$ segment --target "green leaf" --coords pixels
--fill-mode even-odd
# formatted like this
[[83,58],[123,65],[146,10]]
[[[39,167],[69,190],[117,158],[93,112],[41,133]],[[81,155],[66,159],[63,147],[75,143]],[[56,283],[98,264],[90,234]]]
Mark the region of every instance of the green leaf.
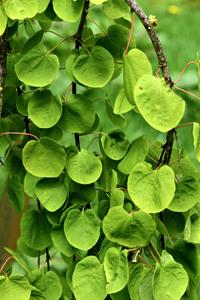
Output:
[[12,203],[17,212],[23,211],[22,210],[24,206],[24,194],[23,183],[19,176],[17,174],[8,178],[8,189],[9,199]]
[[126,118],[125,120],[124,116],[115,114],[113,111],[113,108],[110,102],[108,101],[106,101],[106,110],[109,117],[113,124],[117,125],[118,127],[122,128],[126,126]]
[[22,217],[20,225],[21,236],[23,237],[25,243],[30,247],[36,250],[42,250],[51,245],[50,233],[51,227],[43,213],[33,210],[25,213]]
[[133,106],[127,99],[124,89],[121,89],[117,96],[116,100],[115,101],[114,108],[113,112],[116,114],[120,114],[119,115],[130,111],[130,110],[134,108],[134,104]]
[[58,178],[53,178],[47,179],[45,178],[36,183],[36,188],[35,193],[37,197],[41,203],[44,207],[46,209],[51,212],[53,212],[59,209],[65,202],[67,198],[68,194],[68,186],[66,180],[65,182],[61,182]]
[[192,207],[198,202],[199,202],[200,196],[200,179],[199,172],[193,164],[189,159],[184,158],[179,162],[173,166],[174,171],[175,173],[176,185],[176,189],[174,197],[172,201],[168,207],[168,209],[173,210],[171,211],[183,212],[187,211]]
[[84,3],[84,0],[80,0],[76,1],[72,0],[53,0],[53,6],[54,10],[58,17],[62,19],[63,20],[70,22],[76,22],[80,16],[81,15]]
[[106,280],[105,275],[103,269],[103,267],[96,257],[92,256],[88,256],[76,264],[75,270],[73,274],[73,286],[74,294],[77,300],[93,299],[97,300],[101,300],[105,299],[106,295]]
[[48,177],[46,178],[56,177],[60,175],[65,165],[66,160],[65,156],[65,152],[63,148],[53,140],[49,138],[44,137],[37,141],[29,141],[23,149],[22,158],[25,169],[31,174],[37,177]]
[[103,5],[103,9],[105,13],[109,18],[116,19],[127,16],[129,13],[129,9],[128,5],[124,2],[120,0],[107,0]]
[[119,170],[124,174],[130,174],[130,173],[132,170],[138,163],[143,162],[148,153],[148,146],[147,141],[143,138],[142,137],[133,141],[130,146],[127,153],[126,154],[123,159],[119,162],[118,167]]
[[193,135],[194,145],[194,149],[196,157],[197,160],[200,161],[200,134],[199,136],[200,124],[195,122],[193,124]]
[[22,54],[24,55],[26,53],[31,50],[31,49],[35,47],[40,43],[42,39],[44,34],[44,30],[42,29],[36,32],[30,37],[22,48],[21,53]]
[[16,73],[19,80],[28,85],[36,87],[43,87],[50,84],[56,77],[58,72],[59,66],[59,61],[56,55],[47,53],[46,49],[38,46],[36,46],[36,47],[27,52],[24,56],[22,56],[20,60],[16,63],[15,68]]
[[[115,24],[108,27],[107,34],[98,41],[97,44],[103,47],[109,51],[116,60],[121,61],[122,61],[123,57],[124,50],[126,49],[130,34],[130,28],[128,28],[122,25],[118,24]],[[136,47],[135,46],[135,41],[132,35],[130,42],[130,48]],[[127,6],[125,3],[124,4]]]
[[[142,281],[147,273],[148,273],[148,269],[144,267],[144,265],[140,263],[138,263],[137,265],[130,270],[130,276],[128,284],[128,288],[131,299],[132,300],[144,300],[139,297],[139,288],[142,282]],[[150,300],[149,298],[148,300]]]
[[149,242],[155,230],[155,223],[150,215],[142,211],[133,212],[129,214],[126,210],[119,206],[117,206],[110,209],[108,213],[105,217],[103,221],[103,231],[107,239],[111,241],[119,244],[126,247],[142,247],[146,246]]
[[6,13],[9,18],[13,20],[17,19],[22,20],[26,18],[30,18],[34,17],[37,13],[38,7],[38,0],[31,0],[27,1],[21,0],[14,0],[16,1],[10,0],[2,0],[2,3],[4,7]]
[[[72,133],[85,133],[90,132],[95,122],[95,112],[91,102],[88,98],[78,94],[74,95],[68,96],[67,103],[64,107],[63,113],[59,123],[59,125],[64,131]],[[89,107],[90,109],[87,108]]]
[[31,291],[31,287],[27,279],[27,278],[24,277],[20,275],[16,275],[12,274],[11,276],[7,277],[2,276],[0,279],[0,299],[5,300],[14,300],[12,299],[19,300],[28,300],[30,299]]
[[177,300],[181,299],[181,298],[185,292],[188,285],[188,276],[182,265],[174,261],[171,255],[169,255],[165,250],[162,252],[161,261],[161,265],[157,264],[153,279],[153,295],[155,300]]
[[101,88],[105,86],[111,79],[114,71],[114,62],[112,56],[107,50],[102,47],[98,46],[92,48],[90,53],[85,54],[81,54],[75,61],[73,67],[73,74],[78,81],[84,85],[94,88]]
[[152,282],[153,276],[154,274],[152,270],[149,270],[142,279],[139,286],[139,293],[140,299],[145,300],[154,300],[153,295],[153,291]]
[[36,177],[30,174],[31,173],[26,173],[25,177],[24,178],[24,191],[29,197],[33,198],[35,194],[35,190],[37,182],[40,180],[40,177]]
[[46,299],[42,294],[42,292],[35,288],[31,291],[31,296],[29,300],[46,300]]
[[69,149],[67,157],[67,162],[66,167],[69,177],[74,181],[81,184],[90,184],[97,181],[97,180],[100,176],[102,171],[102,165],[100,159],[97,157],[92,153],[85,149],[81,149],[80,153]]
[[66,219],[64,223],[64,232],[69,243],[74,247],[83,250],[89,250],[95,245],[99,238],[100,234],[100,222],[96,215],[92,209],[88,209],[84,211],[80,211],[79,209],[72,209],[68,214]]
[[117,293],[113,294],[110,295],[111,299],[114,300],[131,300],[130,297],[128,290],[128,289],[126,286],[125,288]]
[[161,211],[168,207],[174,196],[175,189],[174,174],[173,170],[168,166],[162,166],[161,168],[153,170],[150,164],[144,162],[137,164],[130,174],[128,178],[128,192],[134,204],[144,211],[150,213],[156,213]]
[[62,112],[62,103],[60,98],[55,96],[48,90],[45,90],[41,91],[37,91],[33,94],[28,103],[28,114],[30,118],[33,122],[36,125],[41,128],[49,128],[53,126],[57,123],[61,116]]
[[50,2],[50,0],[38,0],[38,13],[41,13],[45,11],[47,7]]
[[135,100],[134,89],[138,80],[144,75],[147,74],[152,74],[152,68],[150,63],[145,53],[138,49],[133,49],[129,51],[127,55],[125,53],[124,57],[123,76],[125,93],[129,102],[134,105],[135,105]]
[[187,217],[187,218],[184,231],[184,240],[188,242],[189,243],[199,244],[200,242],[200,205],[199,203],[194,206],[194,207],[190,209],[189,214]]
[[0,36],[3,34],[6,28],[7,24],[7,19],[8,19],[3,6],[1,2],[0,4],[0,21],[1,19],[0,26]]
[[157,130],[162,132],[166,132],[176,127],[182,118],[184,113],[185,107],[185,102],[168,87],[164,82],[164,81],[150,75],[143,75],[138,81],[135,87],[134,92],[135,98],[135,102],[139,111],[147,123],[151,126]]
[[123,132],[118,130],[116,130],[106,135],[102,135],[101,139],[101,143],[103,150],[107,156],[113,160],[118,160],[122,159],[125,155],[127,151],[129,146],[129,142]]
[[57,250],[63,254],[68,257],[71,257],[74,253],[75,252],[74,248],[70,245],[65,236],[63,229],[58,227],[59,228],[54,228],[51,233],[51,238],[54,246]]
[[55,300],[59,300],[62,294],[62,286],[60,280],[58,276],[55,272],[51,271],[49,271],[46,273],[37,280],[34,282],[34,286],[40,290],[41,292],[42,290],[42,295],[47,299]]
[[110,194],[110,208],[115,206],[119,206],[123,207],[124,205],[124,192],[121,190],[116,188],[112,188],[114,189],[111,189]]
[[104,267],[106,278],[108,283],[106,287],[106,290],[108,294],[115,293],[121,290],[127,285],[129,277],[129,267],[127,257],[127,250],[120,251],[114,247],[112,247],[107,250],[104,260]]

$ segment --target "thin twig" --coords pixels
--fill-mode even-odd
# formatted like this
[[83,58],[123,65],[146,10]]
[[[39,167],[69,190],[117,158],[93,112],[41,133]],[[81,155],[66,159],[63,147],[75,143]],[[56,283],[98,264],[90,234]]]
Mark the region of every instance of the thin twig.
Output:
[[1,36],[0,37],[0,118],[2,114],[3,102],[3,91],[4,83],[6,75],[6,60],[8,49],[8,43],[6,37],[6,32]]
[[0,273],[2,273],[5,267],[9,260],[13,259],[13,256],[9,256],[11,257],[8,257],[1,267],[0,269]]
[[39,138],[35,135],[30,133],[20,132],[0,132],[0,136],[7,135],[21,135],[34,137],[35,139],[39,141]]

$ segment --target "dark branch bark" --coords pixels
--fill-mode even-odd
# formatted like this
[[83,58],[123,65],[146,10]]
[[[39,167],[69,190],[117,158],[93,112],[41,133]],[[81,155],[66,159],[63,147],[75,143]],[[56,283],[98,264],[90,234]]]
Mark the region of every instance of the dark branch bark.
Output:
[[7,50],[7,46],[6,33],[5,33],[1,36],[0,37],[0,116],[1,118],[3,103],[3,90],[4,84],[6,73],[6,62]]
[[154,28],[150,22],[148,17],[143,10],[138,4],[137,1],[133,0],[127,0],[127,2],[131,8],[135,13],[138,17],[145,28],[151,40],[158,58],[159,66],[162,71],[165,82],[172,88],[174,84],[171,78],[169,71],[167,62],[161,43],[157,34]]
[[[77,49],[77,50],[81,47],[82,43],[82,34],[85,22],[86,22],[86,18],[88,13],[90,1],[89,0],[85,0],[85,1],[82,13],[81,18],[77,32],[74,37],[75,37],[75,49]],[[80,152],[80,138],[78,133],[75,133],[75,142],[76,146]],[[72,94],[76,94],[77,92],[77,86],[75,82],[72,82]]]

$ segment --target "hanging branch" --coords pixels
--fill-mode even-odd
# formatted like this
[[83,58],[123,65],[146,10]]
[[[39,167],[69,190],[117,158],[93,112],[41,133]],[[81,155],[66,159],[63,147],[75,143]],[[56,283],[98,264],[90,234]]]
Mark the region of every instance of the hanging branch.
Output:
[[5,33],[1,36],[0,37],[0,118],[2,114],[3,100],[3,89],[6,73],[6,61],[7,51],[8,46],[6,38],[6,33]]
[[[78,51],[82,44],[82,34],[85,22],[86,22],[86,18],[88,13],[90,1],[89,0],[85,0],[85,1],[82,13],[81,18],[77,32],[74,37],[75,39],[75,50],[76,48]],[[80,138],[78,133],[75,133],[75,142],[76,146],[80,152]],[[72,82],[72,94],[74,94],[74,96],[77,92],[77,86],[76,82]]]

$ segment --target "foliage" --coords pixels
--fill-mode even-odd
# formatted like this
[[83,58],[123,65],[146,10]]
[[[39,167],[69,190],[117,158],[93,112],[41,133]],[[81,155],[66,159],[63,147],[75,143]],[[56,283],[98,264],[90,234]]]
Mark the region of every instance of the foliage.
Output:
[[[136,46],[133,15],[130,8],[132,1],[112,0],[34,0],[24,1],[1,0],[0,5],[0,34],[7,42],[7,73],[4,79],[3,92],[3,109],[0,121],[0,133],[1,173],[8,177],[8,191],[11,202],[18,211],[23,213],[20,225],[20,235],[16,250],[6,249],[16,262],[6,274],[6,261],[1,269],[0,284],[0,298],[6,300],[14,299],[18,300],[85,300],[102,299],[121,300],[160,300],[199,299],[200,254],[199,250],[200,236],[200,177],[199,172],[200,150],[199,123],[193,120],[193,130],[190,135],[194,142],[192,160],[185,152],[184,147],[179,148],[177,132],[183,126],[179,124],[184,117],[186,105],[181,93],[177,92],[176,87],[166,82],[166,76],[159,78],[146,53]],[[25,197],[29,199],[28,209],[24,203]],[[154,30],[153,23],[146,30]]]

